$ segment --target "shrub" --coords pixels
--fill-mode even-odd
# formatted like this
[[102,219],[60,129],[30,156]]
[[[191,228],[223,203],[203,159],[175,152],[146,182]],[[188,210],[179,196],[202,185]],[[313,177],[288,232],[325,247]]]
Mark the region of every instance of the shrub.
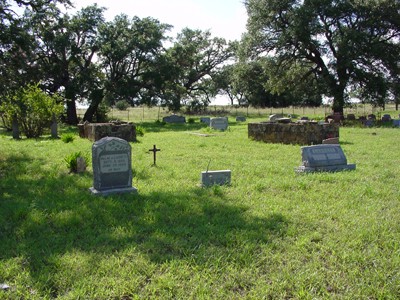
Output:
[[122,100],[118,101],[115,104],[115,106],[118,110],[123,111],[127,110],[129,106],[129,105],[126,101]]
[[73,134],[69,133],[67,134],[65,134],[61,135],[61,140],[65,143],[69,143],[74,141],[75,137]]
[[195,123],[195,119],[193,118],[189,118],[188,121],[189,124],[194,124]]
[[67,167],[70,171],[71,172],[76,173],[77,171],[77,160],[80,156],[81,157],[87,162],[88,162],[88,155],[84,154],[80,151],[69,154],[64,159],[64,160],[66,163]]
[[21,130],[26,136],[28,138],[35,138],[41,136],[43,133],[44,129],[50,125],[52,121],[53,115],[59,115],[62,111],[64,109],[57,96],[51,96],[42,91],[37,85],[29,85],[25,88],[21,88],[16,94],[5,99],[0,108],[4,113],[4,117],[9,120],[16,117]]
[[139,136],[144,136],[145,131],[143,127],[139,126],[136,126],[136,135]]

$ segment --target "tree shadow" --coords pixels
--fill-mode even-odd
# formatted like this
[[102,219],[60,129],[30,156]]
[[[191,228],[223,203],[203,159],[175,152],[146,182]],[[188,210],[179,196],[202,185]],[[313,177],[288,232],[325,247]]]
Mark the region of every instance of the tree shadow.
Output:
[[[270,213],[263,217],[252,216],[245,205],[229,203],[223,196],[212,197],[213,189],[185,188],[176,193],[168,191],[154,191],[144,194],[129,194],[100,197],[91,195],[88,190],[91,175],[87,173],[83,175],[60,174],[56,178],[43,176],[37,179],[7,175],[0,182],[0,260],[23,256],[25,260],[24,266],[39,286],[47,286],[46,278],[53,278],[58,272],[53,260],[69,252],[80,251],[88,254],[113,255],[133,246],[150,261],[157,264],[172,260],[184,260],[189,259],[200,265],[206,264],[205,257],[209,261],[215,259],[229,251],[231,259],[239,258],[241,250],[239,245],[244,244],[255,249],[260,245],[272,242],[275,239],[285,237],[288,221],[282,214]],[[14,165],[13,175],[20,172],[30,163],[32,157],[15,157],[10,160],[0,162],[0,170]],[[45,172],[39,168],[36,172]]]

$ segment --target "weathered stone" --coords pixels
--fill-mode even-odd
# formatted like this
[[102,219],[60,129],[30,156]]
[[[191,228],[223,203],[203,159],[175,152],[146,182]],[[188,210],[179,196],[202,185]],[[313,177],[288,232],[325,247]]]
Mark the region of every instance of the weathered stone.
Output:
[[300,173],[307,172],[314,172],[325,171],[332,172],[346,170],[353,170],[356,168],[355,164],[347,164],[347,160],[340,145],[317,145],[313,146],[309,146],[301,147],[302,153],[302,159],[303,165],[297,168],[296,171]]
[[201,181],[202,185],[208,187],[208,186],[217,185],[229,185],[231,182],[231,170],[218,170],[216,171],[203,171],[201,174]]
[[93,185],[93,187],[89,189],[93,194],[100,195],[105,195],[117,193],[137,192],[136,188],[132,187],[131,145],[125,140],[114,137],[105,137],[93,143],[92,150]]
[[392,120],[390,115],[388,114],[384,114],[381,119],[383,123],[384,122],[390,122]]
[[163,118],[163,122],[168,123],[185,123],[186,121],[185,117],[183,116],[179,116],[175,114],[174,114],[170,116],[168,116]]
[[237,116],[236,118],[236,122],[245,122],[246,121],[246,117],[244,116]]
[[209,127],[210,123],[210,117],[200,117],[200,122],[203,123],[207,124]]
[[324,139],[335,137],[339,137],[339,125],[334,123],[314,124],[316,123],[307,122],[309,123],[292,123],[288,124],[270,123],[248,123],[248,137],[252,139],[269,143],[298,144],[305,145],[321,144]]
[[86,171],[87,163],[86,165],[86,160],[82,157],[78,157],[77,160],[77,173],[82,173]]
[[79,133],[79,137],[86,138],[92,141],[97,141],[105,137],[117,137],[125,140],[129,142],[136,142],[136,128],[135,124],[131,123],[92,123],[87,122],[78,125]]
[[210,127],[217,130],[226,130],[228,127],[228,119],[225,117],[218,117],[216,118],[211,118],[210,121]]

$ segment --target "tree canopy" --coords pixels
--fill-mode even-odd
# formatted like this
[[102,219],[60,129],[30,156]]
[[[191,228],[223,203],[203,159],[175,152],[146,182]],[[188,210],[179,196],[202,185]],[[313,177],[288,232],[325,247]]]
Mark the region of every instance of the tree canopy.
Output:
[[299,65],[304,72],[297,78],[299,82],[309,77],[313,77],[326,96],[333,97],[333,108],[335,112],[342,112],[346,100],[351,92],[358,92],[362,95],[374,95],[372,100],[379,101],[385,97],[391,82],[399,75],[400,2],[396,0],[365,1],[331,0],[246,0],[245,4],[249,15],[248,24],[248,33],[245,39],[247,50],[253,58],[266,55],[274,56],[278,70],[276,76],[285,82],[297,84],[287,79],[293,69],[297,69]]

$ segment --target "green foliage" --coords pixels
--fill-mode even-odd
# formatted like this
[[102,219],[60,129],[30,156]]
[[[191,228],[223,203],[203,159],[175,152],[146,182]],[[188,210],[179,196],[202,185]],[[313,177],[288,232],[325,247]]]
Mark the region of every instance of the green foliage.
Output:
[[[92,144],[88,139],[77,139],[72,144],[50,139],[12,141],[7,132],[0,132],[0,282],[12,286],[8,291],[0,290],[0,299],[345,299],[399,299],[400,204],[398,144],[393,142],[400,139],[400,130],[390,128],[340,128],[341,145],[349,163],[357,163],[357,170],[350,172],[295,175],[294,168],[301,164],[301,146],[256,142],[247,138],[247,124],[230,124],[233,130],[206,137],[194,135],[193,126],[182,126],[184,131],[174,131],[169,124],[157,132],[154,123],[157,113],[154,109],[154,117],[142,127],[147,130],[142,142],[132,145],[133,185],[139,189],[139,194],[125,194],[94,198],[87,190],[93,183],[93,176],[89,172],[80,176],[68,176],[63,159],[68,153],[90,151]],[[231,186],[200,187],[200,172],[206,169],[211,158],[210,170],[232,169],[232,182]],[[263,121],[271,110],[262,110],[262,117],[254,110],[248,118],[249,122]],[[161,150],[157,155],[157,166],[150,167],[153,161],[152,153],[148,151],[155,143]]]
[[195,122],[195,118],[188,118],[188,123],[190,124],[194,124]]
[[58,96],[50,96],[44,92],[36,85],[29,85],[26,87],[21,89],[14,95],[5,99],[4,100],[0,108],[4,112],[4,116],[10,121],[15,115],[22,132],[29,138],[36,138],[42,135],[45,128],[50,126],[51,123],[54,116],[58,115],[62,112],[63,108],[61,104],[59,104],[60,100]]
[[136,135],[139,136],[143,137],[145,132],[145,129],[141,126],[136,126]]
[[88,155],[80,151],[79,151],[68,154],[64,159],[64,160],[68,169],[71,171],[69,172],[76,173],[77,171],[77,160],[80,156],[81,157],[86,161],[87,164],[88,160],[89,162]]
[[115,105],[116,108],[121,111],[124,111],[128,109],[129,105],[126,101],[122,100],[120,100],[116,102]]
[[65,143],[69,143],[74,141],[75,137],[75,135],[71,133],[66,133],[61,135],[61,140]]

